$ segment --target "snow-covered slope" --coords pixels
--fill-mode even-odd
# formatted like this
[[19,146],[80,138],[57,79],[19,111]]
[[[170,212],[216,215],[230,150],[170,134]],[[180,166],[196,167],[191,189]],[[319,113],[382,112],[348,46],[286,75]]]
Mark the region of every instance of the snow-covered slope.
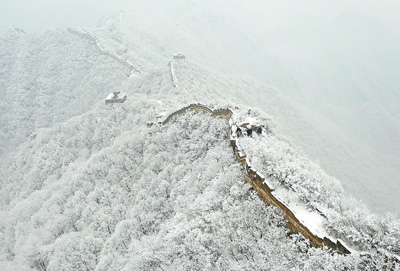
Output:
[[[383,256],[400,252],[399,221],[390,216],[382,217],[373,215],[357,201],[347,196],[336,179],[327,175],[312,159],[319,158],[323,167],[343,172],[345,176],[360,176],[356,168],[376,154],[334,124],[284,96],[277,90],[246,76],[224,74],[191,60],[187,47],[199,58],[210,49],[177,46],[191,43],[183,40],[188,35],[167,32],[174,26],[165,22],[165,32],[156,24],[153,30],[146,25],[167,19],[142,20],[124,25],[125,16],[107,19],[101,28],[80,30],[95,37],[103,50],[92,39],[67,31],[50,31],[39,37],[4,34],[2,45],[10,57],[2,58],[1,83],[9,100],[2,100],[2,147],[7,152],[2,152],[0,198],[0,264],[1,270],[184,270],[191,269],[252,270],[256,269],[289,270],[332,270],[364,268],[360,263],[373,264],[358,254],[366,249],[379,268],[386,264]],[[267,174],[286,175],[286,179],[270,179],[283,189],[291,189],[309,210],[321,209],[327,220],[323,226],[326,233],[349,242],[354,253],[346,257],[309,247],[300,235],[287,236],[282,217],[272,208],[267,208],[244,181],[242,173],[227,143],[227,122],[206,115],[188,114],[165,126],[146,127],[147,122],[159,122],[159,115],[165,116],[190,103],[202,103],[214,108],[232,108],[239,118],[244,116],[262,123],[273,133],[264,138],[242,143],[252,162]],[[385,186],[379,194],[377,188],[353,182],[345,185],[355,191],[374,191],[373,204],[397,205]],[[104,100],[111,91],[122,91],[129,96],[123,104],[105,105]],[[129,75],[119,57],[141,69]],[[188,60],[171,60],[172,53],[185,49]],[[350,156],[354,164],[346,167],[342,157]],[[312,154],[308,160],[297,145]],[[389,183],[392,194],[397,184]],[[368,199],[368,192],[362,192],[361,198]],[[388,164],[388,171],[396,166]]]
[[[83,142],[87,132],[77,134],[74,125],[93,117],[90,113],[65,124],[62,130],[54,129],[48,132],[54,144],[62,142],[64,137],[68,138],[57,152],[38,151],[26,156],[37,161],[47,161],[41,154],[45,153],[53,164],[64,168],[60,169],[47,164],[43,165],[44,172],[52,168],[50,175],[60,173],[58,178],[47,178],[43,185],[24,199],[19,198],[8,211],[2,212],[2,262],[3,270],[29,270],[29,266],[34,269],[45,270],[146,270],[165,269],[184,270],[189,268],[235,270],[264,268],[278,270],[290,270],[293,266],[311,268],[315,265],[352,266],[354,259],[333,257],[320,251],[308,250],[302,240],[295,241],[286,236],[282,219],[271,209],[266,207],[242,180],[239,165],[235,163],[231,150],[227,145],[226,130],[227,124],[223,121],[200,115],[187,115],[179,118],[177,122],[164,127],[148,129],[138,116],[147,108],[151,109],[155,105],[142,100],[140,105],[132,102],[111,111],[105,108],[96,110],[98,121],[93,127],[98,131],[109,131],[108,136],[114,139],[111,144],[89,136],[88,144],[75,146],[67,141]],[[93,155],[79,155],[79,163],[60,161],[61,158],[73,155],[79,152]],[[94,143],[105,146],[96,153]],[[121,133],[117,126],[124,126],[127,131]]]
[[[343,36],[350,33],[336,33],[349,17],[343,16],[320,26],[314,26],[312,34],[300,37],[289,31],[280,34],[264,28],[266,37],[254,34],[262,30],[249,28],[250,23],[231,12],[224,12],[217,8],[199,7],[195,5],[185,12],[179,12],[179,16],[162,17],[158,13],[148,14],[123,12],[104,18],[100,28],[82,30],[97,38],[107,52],[135,63],[139,70],[145,71],[167,63],[174,52],[186,52],[190,60],[226,73],[247,74],[260,79],[280,92],[279,99],[285,99],[282,94],[286,94],[299,104],[290,101],[278,102],[261,84],[238,80],[231,76],[229,86],[224,85],[224,94],[230,88],[232,100],[241,101],[248,107],[256,107],[272,115],[282,129],[285,135],[313,159],[319,162],[326,171],[341,180],[347,192],[362,200],[373,210],[382,213],[387,211],[396,212],[400,204],[400,200],[394,192],[399,189],[398,178],[400,165],[399,146],[396,139],[400,133],[400,126],[396,111],[398,107],[396,92],[391,90],[396,84],[394,79],[377,82],[372,75],[380,76],[373,58],[368,58],[368,64],[360,62],[361,57],[377,50],[378,44],[367,48],[362,52],[357,52],[357,44],[370,36],[360,33],[348,48],[343,43]],[[207,87],[219,95],[221,87],[209,81]],[[197,86],[203,91],[203,80],[194,80],[189,92]],[[363,20],[369,20],[355,15],[354,22],[348,24],[356,27]],[[382,30],[386,40],[392,38],[389,33]],[[378,95],[377,85],[381,86],[384,93]],[[373,31],[378,32],[383,27],[378,24]],[[357,62],[365,66],[357,69]],[[330,38],[324,33],[334,33]],[[315,52],[315,43],[320,45]],[[351,73],[353,77],[343,76]],[[181,81],[188,77],[184,74]],[[288,108],[293,113],[286,113]],[[391,106],[384,108],[385,103]]]
[[[117,90],[121,82],[125,77],[126,71],[119,64],[105,56],[99,54],[94,46],[88,41],[65,31],[50,31],[40,36],[32,35],[26,35],[13,29],[9,29],[2,32],[0,36],[0,85],[2,98],[0,100],[0,161],[7,157],[7,152],[25,141],[39,129],[48,127],[66,120],[74,116],[82,114],[91,108],[93,104],[111,92]],[[108,76],[99,76],[105,74]]]

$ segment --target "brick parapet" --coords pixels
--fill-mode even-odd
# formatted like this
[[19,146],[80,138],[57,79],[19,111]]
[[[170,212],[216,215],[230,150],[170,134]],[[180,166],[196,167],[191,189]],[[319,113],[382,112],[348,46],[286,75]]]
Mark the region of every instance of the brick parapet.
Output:
[[[303,224],[299,220],[290,209],[273,195],[273,189],[266,184],[265,178],[260,176],[256,169],[252,168],[245,155],[238,145],[236,139],[231,136],[231,127],[229,127],[228,136],[230,141],[230,145],[233,149],[236,160],[238,162],[243,166],[244,170],[245,178],[258,193],[258,194],[264,201],[268,205],[274,206],[280,210],[287,222],[287,226],[290,231],[294,233],[300,233],[309,240],[314,247],[319,247],[321,248],[325,246],[333,250],[343,254],[350,254],[350,251],[343,246],[338,240],[336,244],[327,237],[321,238],[315,235]],[[168,116],[162,124],[168,124],[176,117],[184,114],[189,111],[193,111],[210,114],[214,117],[219,117],[229,121],[234,113],[229,109],[223,109],[213,110],[201,104],[190,104],[192,105],[182,108]]]
[[192,111],[204,113],[209,113],[214,117],[219,117],[228,120],[232,117],[233,113],[230,109],[222,109],[214,110],[214,111],[206,106],[201,104],[192,104],[190,105],[182,108],[174,112],[167,117],[162,124],[166,124],[170,122],[177,116],[182,115],[189,111]]

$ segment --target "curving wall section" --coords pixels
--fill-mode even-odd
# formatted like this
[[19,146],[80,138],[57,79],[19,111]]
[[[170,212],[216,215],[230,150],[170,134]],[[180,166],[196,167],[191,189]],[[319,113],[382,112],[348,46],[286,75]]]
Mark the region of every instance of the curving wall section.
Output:
[[[301,223],[287,206],[273,195],[272,190],[265,182],[265,177],[258,173],[256,169],[252,167],[246,158],[246,156],[240,149],[235,138],[231,137],[231,127],[229,127],[229,131],[230,145],[233,149],[236,159],[243,167],[246,180],[250,183],[267,205],[272,205],[279,209],[282,213],[287,222],[286,226],[293,233],[300,233],[308,239],[314,247],[319,247],[321,248],[325,246],[342,254],[350,254],[350,251],[338,241],[335,243],[327,237],[321,238],[313,234],[306,226]],[[212,110],[206,106],[199,104],[190,104],[192,105],[182,108],[168,116],[162,124],[164,125],[173,121],[177,116],[182,115],[190,111],[211,114],[210,116],[222,118],[229,121],[234,113],[229,109],[224,109]]]
[[258,193],[259,196],[264,200],[267,205],[271,205],[276,207],[282,212],[284,217],[287,221],[287,226],[291,232],[296,233],[300,233],[304,236],[310,240],[311,244],[315,247],[321,247],[326,246],[340,253],[345,254],[350,254],[351,251],[347,250],[338,240],[336,244],[327,237],[321,238],[315,235],[304,225],[300,222],[289,208],[272,194],[272,190],[265,182],[265,177],[258,173],[257,170],[251,167],[246,158],[246,156],[240,149],[237,144],[236,140],[231,138],[230,144],[234,151],[235,155],[237,161],[243,165],[246,180],[249,182]]
[[206,106],[199,104],[192,104],[188,106],[180,109],[176,111],[167,117],[162,123],[164,125],[169,123],[174,120],[177,116],[185,114],[189,111],[210,114],[214,117],[219,117],[224,119],[229,120],[233,114],[232,110],[226,109],[212,110]]
[[168,65],[170,69],[171,80],[175,88],[178,89],[178,88],[175,72],[173,66],[173,61],[170,61],[168,64]]
[[117,56],[105,51],[105,49],[101,46],[100,42],[97,37],[94,36],[87,32],[83,32],[82,30],[79,31],[75,29],[69,28],[68,29],[69,32],[82,38],[87,39],[96,44],[96,47],[99,53],[107,56],[113,59],[129,69],[130,73],[141,73],[140,69],[135,67],[127,60],[119,56]]

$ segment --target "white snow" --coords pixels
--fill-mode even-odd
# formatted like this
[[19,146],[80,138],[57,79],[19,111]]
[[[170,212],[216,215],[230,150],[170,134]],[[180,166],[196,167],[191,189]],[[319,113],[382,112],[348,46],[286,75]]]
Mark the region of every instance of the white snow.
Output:
[[124,11],[120,11],[119,22],[122,23],[123,21]]
[[[183,37],[193,24],[190,16],[181,19],[189,24],[178,27],[173,21],[159,24],[162,19],[151,17],[148,21],[139,15],[133,19],[128,16],[118,25],[118,17],[98,29],[76,32],[77,36],[55,31],[40,37],[20,37],[17,43],[0,43],[1,52],[12,57],[0,58],[3,67],[12,67],[10,74],[0,74],[1,79],[6,82],[1,107],[5,109],[1,116],[0,138],[6,138],[0,148],[12,141],[12,146],[7,153],[0,151],[0,171],[5,180],[0,189],[1,213],[0,228],[5,229],[0,238],[8,244],[0,247],[1,261],[12,258],[37,260],[50,259],[52,265],[74,256],[64,246],[66,240],[72,242],[73,247],[92,252],[93,260],[98,256],[104,267],[115,259],[115,270],[121,270],[133,250],[138,252],[132,263],[143,260],[142,247],[164,260],[165,248],[177,241],[203,240],[204,224],[201,219],[193,221],[193,213],[205,219],[216,217],[214,221],[251,220],[257,215],[269,216],[268,210],[255,198],[249,206],[258,208],[255,215],[241,204],[246,188],[243,181],[243,174],[235,164],[225,141],[215,127],[226,129],[226,124],[197,116],[164,128],[164,134],[154,128],[154,135],[143,129],[149,119],[153,118],[160,100],[165,102],[160,110],[172,112],[191,103],[214,104],[221,108],[238,105],[240,117],[238,122],[255,122],[256,118],[245,109],[250,106],[273,127],[275,149],[286,147],[281,137],[294,136],[304,140],[303,145],[289,139],[292,145],[309,146],[319,157],[326,146],[340,151],[350,146],[342,156],[334,155],[326,160],[345,172],[350,172],[340,167],[344,162],[334,160],[350,153],[353,163],[363,163],[359,156],[362,146],[328,121],[293,103],[273,88],[268,87],[247,76],[223,74],[204,65],[228,65],[219,54],[225,52],[208,50],[213,44],[194,43],[188,51],[201,65],[188,61],[175,61],[172,71],[166,66],[173,52],[190,44]],[[369,220],[372,215],[346,198],[339,185],[308,159],[309,174],[317,173],[322,188],[333,188],[346,214],[354,209],[358,219],[339,229],[344,236],[348,231],[364,239],[363,225],[377,225],[381,220]],[[286,204],[311,231],[323,238],[323,220],[287,191],[278,189],[274,194]],[[264,153],[256,149],[248,156],[261,158],[271,156],[284,174],[287,168],[295,172],[303,170],[305,156],[294,154],[295,160],[282,156],[280,161],[274,160],[274,153]],[[114,110],[96,103],[110,92],[119,89],[134,97]],[[267,246],[248,246],[252,249],[271,249],[270,240],[283,240],[287,235],[273,235],[260,239],[253,233],[268,230],[250,222],[252,228],[248,238],[254,242],[262,241]],[[121,75],[121,67],[133,64],[143,67],[143,73],[131,79]],[[196,127],[200,122],[201,133],[185,138],[185,132],[196,132],[196,129],[187,129],[187,123]],[[179,78],[179,90],[173,87],[170,79],[173,72]],[[127,58],[118,58],[117,50],[127,45]],[[197,30],[204,29],[203,22],[210,19],[200,15]],[[154,235],[143,234],[140,229],[154,229]],[[249,231],[230,226],[226,232]],[[167,260],[175,258],[173,252],[183,248],[176,246]],[[337,217],[339,213],[334,205],[330,210]],[[25,140],[37,129],[36,138]],[[210,150],[208,143],[217,144],[215,149]],[[161,216],[172,214],[170,210],[176,213],[167,219]],[[75,250],[78,262],[83,258]],[[253,160],[256,169],[263,167]],[[161,247],[157,247],[160,235],[162,239]],[[250,240],[245,238],[239,240],[238,244]],[[385,225],[398,225],[388,220]],[[216,33],[206,32],[208,38]],[[397,189],[389,189],[395,196]],[[211,243],[217,239],[209,235]],[[330,200],[323,196],[319,201]],[[259,259],[266,259],[261,252]],[[218,176],[212,184],[212,176]],[[234,215],[225,218],[227,212]],[[330,261],[329,255],[322,260]],[[241,42],[232,46],[242,46]],[[232,197],[225,201],[228,194]]]
[[124,93],[120,92],[113,92],[108,95],[105,101],[107,102],[105,103],[110,103],[117,102],[121,103],[124,102],[127,97],[128,96]]
[[[400,146],[396,141],[400,134],[398,92],[386,93],[390,89],[398,89],[394,83],[400,80],[395,76],[398,68],[389,71],[385,74],[378,68],[383,62],[376,63],[378,58],[364,58],[361,51],[351,46],[350,52],[340,46],[323,46],[316,51],[305,49],[303,41],[291,42],[277,38],[275,30],[268,32],[268,25],[260,26],[270,34],[264,37],[265,46],[253,47],[259,42],[253,39],[260,36],[252,34],[254,29],[250,29],[232,14],[215,10],[201,10],[194,9],[181,16],[168,18],[138,13],[133,14],[125,13],[123,23],[112,25],[106,23],[100,28],[87,30],[99,39],[106,52],[115,55],[114,51],[122,43],[113,37],[117,33],[128,49],[126,60],[138,67],[140,71],[147,71],[167,64],[174,52],[190,52],[191,59],[206,66],[212,67],[224,73],[237,74],[249,74],[256,77],[269,87],[270,91],[239,83],[240,89],[230,93],[235,100],[232,105],[238,105],[245,116],[250,105],[252,110],[264,110],[273,118],[282,134],[316,161],[330,174],[342,181],[346,191],[363,200],[371,208],[383,212],[388,210],[395,212],[399,209],[400,199],[395,192],[399,190],[400,182],[393,182],[400,174]],[[361,61],[369,72],[369,77],[353,65]],[[332,39],[328,31],[316,31],[316,33],[327,33],[323,38],[317,39],[324,43]],[[180,87],[188,77],[181,77],[178,68],[174,66]],[[337,103],[351,97],[351,106],[338,107]],[[344,25],[355,22],[345,17],[336,18]],[[364,49],[374,53],[369,56],[380,55],[380,51],[374,52],[376,47],[372,46]],[[286,97],[281,97],[282,93],[303,103],[299,105]],[[286,28],[281,30],[290,38],[293,34]],[[312,37],[298,35],[295,39],[303,37],[306,43]],[[337,24],[323,26],[312,25],[317,28],[324,27],[330,29]],[[353,20],[365,20],[370,20],[356,15]],[[279,69],[265,63],[277,63]],[[397,57],[393,59],[399,59],[398,51],[391,49]],[[337,41],[342,36],[334,36],[332,41]],[[385,185],[377,185],[378,178]],[[233,47],[229,50],[226,49],[226,43]],[[190,91],[189,83],[184,91]],[[222,92],[215,87],[214,93]],[[349,35],[357,40],[358,35]],[[391,80],[380,80],[388,76]],[[384,31],[375,34],[384,35]],[[179,61],[180,65],[188,61]],[[215,80],[218,76],[207,79]],[[383,90],[386,95],[379,95]],[[362,98],[367,101],[357,101]],[[378,39],[372,42],[382,41]]]
[[325,218],[320,215],[317,211],[312,211],[307,208],[304,203],[299,200],[297,195],[291,191],[280,186],[275,189],[272,193],[275,197],[287,206],[299,220],[302,223],[314,234],[321,238],[329,236],[324,228]]
[[246,158],[246,164],[247,164],[250,169],[251,167],[250,159],[247,157]]

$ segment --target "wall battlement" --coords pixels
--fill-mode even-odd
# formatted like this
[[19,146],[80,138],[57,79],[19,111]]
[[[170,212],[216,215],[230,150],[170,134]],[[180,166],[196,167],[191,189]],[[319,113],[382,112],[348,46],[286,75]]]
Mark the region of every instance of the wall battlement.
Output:
[[107,56],[113,59],[129,69],[131,74],[133,72],[137,73],[141,73],[141,71],[137,68],[132,65],[129,61],[119,56],[117,56],[105,51],[103,47],[102,47],[98,38],[85,31],[86,32],[79,31],[75,29],[71,28],[68,28],[68,31],[73,34],[90,41],[96,45],[96,48],[99,53]]
[[204,105],[198,104],[192,104],[188,106],[180,109],[169,115],[162,123],[164,125],[174,120],[177,116],[185,114],[189,111],[191,111],[203,113],[208,113],[212,115],[214,117],[219,117],[224,119],[229,120],[233,114],[233,112],[229,109],[223,109],[213,110]]
[[237,161],[244,166],[245,176],[246,179],[253,187],[258,193],[259,196],[264,200],[267,205],[271,205],[277,208],[282,211],[284,217],[287,221],[287,226],[291,232],[296,233],[300,233],[308,239],[314,247],[318,247],[322,248],[324,246],[343,254],[350,254],[351,251],[347,250],[338,240],[336,244],[327,237],[321,238],[313,234],[306,226],[302,224],[288,207],[283,203],[276,198],[272,193],[273,189],[268,186],[265,182],[265,178],[260,175],[247,161],[245,155],[241,154],[235,139],[231,139],[231,146],[233,147]]
[[[312,246],[321,248],[325,246],[342,254],[350,254],[350,251],[338,241],[335,243],[327,237],[321,238],[315,235],[304,225],[303,225],[290,209],[273,195],[273,189],[266,184],[265,179],[255,168],[253,168],[247,160],[245,154],[240,149],[235,138],[231,138],[231,127],[229,127],[229,131],[230,145],[233,149],[236,160],[243,166],[245,178],[252,186],[257,191],[260,198],[263,199],[266,204],[274,206],[280,210],[287,222],[286,227],[293,233],[300,233],[305,237],[310,240]],[[229,109],[224,109],[212,110],[206,106],[199,104],[192,104],[180,109],[167,117],[162,124],[164,125],[173,121],[177,116],[185,114],[190,111],[211,114],[212,117],[218,117],[229,121],[234,113]]]

